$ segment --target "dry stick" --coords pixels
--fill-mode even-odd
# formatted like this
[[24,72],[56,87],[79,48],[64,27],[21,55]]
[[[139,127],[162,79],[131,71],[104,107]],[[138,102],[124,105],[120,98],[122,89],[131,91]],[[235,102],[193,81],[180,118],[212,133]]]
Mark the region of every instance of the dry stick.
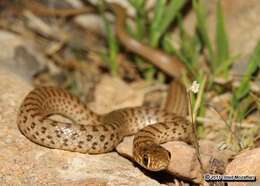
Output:
[[[193,138],[194,136],[193,143],[194,148],[195,146],[196,154],[197,158],[199,162],[201,173],[202,178],[203,178],[203,174],[205,171],[203,167],[202,161],[200,155],[199,145],[198,138],[196,130],[196,122],[194,122],[194,119],[192,111],[192,105],[191,100],[190,93],[188,90],[186,94],[187,96],[189,101],[190,111],[191,120],[193,128]],[[204,184],[202,179],[200,185],[204,185]]]
[[24,0],[24,2],[23,2],[26,8],[27,8],[34,13],[41,16],[54,16],[67,17],[74,16],[87,13],[93,12],[96,10],[92,7],[88,7],[74,8],[61,8],[63,9],[50,8],[34,0]]

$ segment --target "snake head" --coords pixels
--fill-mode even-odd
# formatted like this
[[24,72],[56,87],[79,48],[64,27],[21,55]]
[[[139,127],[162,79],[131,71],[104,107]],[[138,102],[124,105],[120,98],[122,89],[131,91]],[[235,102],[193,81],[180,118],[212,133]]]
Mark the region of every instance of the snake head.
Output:
[[171,157],[171,155],[169,151],[159,145],[155,144],[150,145],[144,146],[138,149],[138,152],[134,153],[134,157],[137,162],[143,167],[149,170],[154,171],[160,171],[165,169],[168,167]]

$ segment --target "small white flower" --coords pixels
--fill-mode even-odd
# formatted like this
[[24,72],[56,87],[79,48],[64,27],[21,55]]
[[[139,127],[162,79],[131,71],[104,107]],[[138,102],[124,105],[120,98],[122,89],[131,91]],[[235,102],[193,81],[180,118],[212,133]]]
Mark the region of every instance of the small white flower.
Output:
[[193,92],[194,93],[198,93],[200,85],[197,81],[193,81],[192,85],[191,86],[188,90],[189,91]]

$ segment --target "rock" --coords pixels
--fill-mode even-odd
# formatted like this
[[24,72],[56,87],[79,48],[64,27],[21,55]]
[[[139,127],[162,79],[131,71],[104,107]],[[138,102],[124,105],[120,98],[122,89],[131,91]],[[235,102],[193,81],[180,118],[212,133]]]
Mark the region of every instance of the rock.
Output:
[[92,102],[87,105],[91,108],[91,109],[96,111],[98,113],[102,114],[110,112],[110,111],[122,108],[128,107],[141,106],[143,102],[144,96],[144,95],[143,91],[136,91],[119,78],[115,77],[105,76],[103,76],[99,84],[96,86],[95,91],[95,101]]
[[243,175],[245,176],[252,175],[256,176],[257,182],[258,183],[246,182],[231,182],[227,184],[230,186],[241,186],[258,185],[260,184],[259,180],[260,176],[260,148],[255,148],[257,149],[248,150],[241,153],[236,156],[233,161],[232,161],[227,165],[226,172],[227,175]]
[[19,74],[19,76],[28,81],[31,81],[32,77],[38,72],[42,70],[46,64],[47,59],[45,58],[43,54],[39,53],[36,48],[38,48],[29,40],[31,39],[26,39],[26,40],[19,36],[9,32],[4,31],[0,31],[1,54],[0,55],[0,68],[6,68],[14,73]]
[[[167,168],[167,172],[177,177],[181,178],[198,183],[199,183],[201,176],[199,163],[196,157],[196,154],[195,149],[188,145],[183,142],[177,141],[172,141],[174,142],[169,142],[161,145],[171,152],[172,156],[171,157],[171,161],[169,167]],[[133,138],[132,136],[130,137],[125,137],[123,141],[116,148],[117,152],[133,160],[132,147],[133,149]],[[181,162],[186,162],[184,163],[179,163]]]
[[127,186],[130,185],[151,186],[161,185],[156,181],[146,176],[128,160],[120,156],[115,152],[98,155],[89,155],[46,148],[33,143],[23,136],[18,130],[16,122],[16,115],[20,104],[23,98],[32,88],[31,86],[14,74],[2,68],[0,70],[0,166],[0,185],[17,185],[21,186],[48,185],[102,185],[112,186],[123,185]]
[[182,177],[187,179],[189,178],[194,182],[199,183],[201,179],[201,175],[200,166],[197,157],[195,149],[188,145],[183,142],[179,142],[177,141],[175,142],[169,142],[165,144],[161,145],[164,147],[169,150],[172,155],[171,161],[167,170],[168,171],[173,174],[179,177]]

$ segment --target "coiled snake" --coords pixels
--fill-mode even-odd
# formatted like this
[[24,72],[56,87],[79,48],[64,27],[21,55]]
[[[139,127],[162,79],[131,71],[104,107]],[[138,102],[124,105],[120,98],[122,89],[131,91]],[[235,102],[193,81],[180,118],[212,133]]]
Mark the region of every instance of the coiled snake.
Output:
[[[33,90],[26,96],[19,110],[17,121],[19,129],[27,138],[36,143],[46,147],[91,154],[95,154],[108,152],[114,149],[125,136],[135,134],[133,148],[133,154],[135,161],[148,170],[157,171],[167,168],[171,157],[170,153],[159,144],[174,140],[181,140],[190,143],[194,143],[194,132],[192,124],[182,116],[155,108],[139,107],[119,109],[103,115],[98,115],[89,109],[74,96],[73,96],[66,91],[61,89],[50,87],[41,87]],[[125,18],[125,11],[119,6],[111,3],[111,7],[115,13],[117,18],[116,25],[116,32],[121,42],[131,50],[148,59],[169,75],[178,77],[184,66],[173,57],[170,57],[161,52],[146,46],[133,39],[126,34],[123,29]],[[47,117],[54,114],[60,114],[70,119],[73,123],[58,122]]]
[[[193,132],[191,123],[183,117],[155,108],[140,107],[126,108],[113,111],[104,115],[98,115],[89,109],[74,96],[62,89],[50,87],[41,87],[33,90],[26,96],[20,108],[17,120],[18,126],[23,135],[32,141],[46,147],[91,154],[95,154],[108,152],[114,149],[125,136],[135,134],[133,151],[134,159],[142,166],[149,170],[156,171],[164,169],[168,166],[170,159],[170,153],[158,144],[174,140],[182,140],[191,143],[193,139],[191,137]],[[73,123],[67,123],[55,121],[47,117],[53,114],[60,114],[70,119]]]

